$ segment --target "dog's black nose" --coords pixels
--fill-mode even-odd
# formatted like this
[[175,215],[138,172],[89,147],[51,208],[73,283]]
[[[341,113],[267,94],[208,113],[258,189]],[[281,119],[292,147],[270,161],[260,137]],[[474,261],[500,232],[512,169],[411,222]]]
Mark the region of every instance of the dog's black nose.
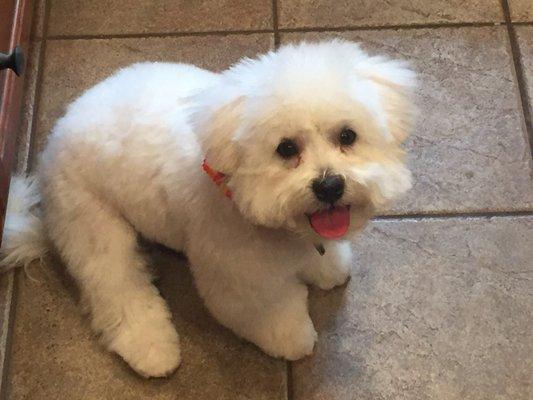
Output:
[[341,198],[344,192],[345,182],[343,177],[339,175],[327,175],[323,178],[319,179],[315,179],[312,184],[312,188],[315,195],[317,199],[321,201],[326,203],[333,204]]

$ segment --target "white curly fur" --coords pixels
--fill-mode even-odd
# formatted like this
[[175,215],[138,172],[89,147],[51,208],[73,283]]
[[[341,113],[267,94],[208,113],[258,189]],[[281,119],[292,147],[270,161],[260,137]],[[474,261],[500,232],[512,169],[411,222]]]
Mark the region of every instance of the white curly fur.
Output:
[[[408,96],[415,76],[403,63],[365,54],[355,43],[340,41],[288,45],[253,60],[245,59],[220,75],[185,64],[145,63],[127,67],[84,93],[55,125],[38,169],[46,235],[53,242],[79,286],[91,316],[92,326],[109,349],[116,352],[143,376],[166,376],[180,364],[179,340],[166,305],[151,281],[144,261],[137,250],[136,233],[187,254],[198,291],[211,313],[223,324],[272,355],[294,360],[311,353],[317,336],[307,310],[307,282],[327,290],[346,281],[352,258],[348,240],[363,228],[373,209],[410,189],[410,177],[400,145],[409,131],[412,109]],[[39,219],[29,212],[38,199],[33,182],[14,179],[3,249],[3,265],[25,264],[47,251]],[[342,241],[324,241],[310,228],[307,215],[324,208],[311,191],[311,182],[328,170],[344,176],[346,187],[341,202],[351,205],[351,229]],[[205,156],[213,168],[226,174],[233,201],[224,197],[200,167]],[[300,159],[283,160],[275,151],[282,138],[293,138],[301,148]],[[347,125],[359,134],[355,145],[342,149],[338,143],[339,131]],[[312,244],[323,241],[327,254],[321,258]]]
[[0,249],[0,268],[5,271],[16,266],[22,266],[26,268],[30,262],[40,259],[48,252],[48,243],[45,236],[42,221],[38,214],[37,207],[40,201],[40,198],[37,181],[34,177],[15,176],[11,181],[10,192],[8,200],[3,236],[2,245]]

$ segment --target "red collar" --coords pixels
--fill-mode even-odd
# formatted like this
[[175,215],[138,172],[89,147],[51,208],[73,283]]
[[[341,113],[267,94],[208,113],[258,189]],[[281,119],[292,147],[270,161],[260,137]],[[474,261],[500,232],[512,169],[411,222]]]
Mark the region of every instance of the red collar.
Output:
[[206,159],[204,159],[202,165],[203,170],[210,178],[215,184],[221,188],[222,192],[227,198],[232,199],[233,194],[231,190],[227,186],[225,182],[226,174],[222,173],[211,168],[208,164]]

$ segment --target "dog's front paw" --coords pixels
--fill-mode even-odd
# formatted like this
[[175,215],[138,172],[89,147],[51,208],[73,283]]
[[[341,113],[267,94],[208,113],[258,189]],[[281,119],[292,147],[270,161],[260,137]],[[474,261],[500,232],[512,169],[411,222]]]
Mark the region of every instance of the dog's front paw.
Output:
[[350,269],[348,264],[334,263],[329,263],[325,262],[319,265],[312,266],[307,270],[302,271],[302,277],[305,282],[316,286],[323,290],[329,290],[337,286],[343,285],[350,277]]
[[316,286],[323,290],[330,290],[337,286],[343,285],[350,277],[350,270],[347,268],[343,268],[337,265],[325,269],[318,273],[315,277],[314,282]]
[[324,290],[329,290],[337,286],[343,285],[349,278],[353,261],[352,251],[349,243],[340,243],[329,248],[324,256],[320,258],[319,262],[311,264],[301,271],[301,277],[306,283],[314,285]]
[[109,344],[109,349],[117,353],[138,373],[146,378],[153,377],[163,377],[167,376],[177,369],[181,361],[178,335],[169,321],[168,326],[160,327],[135,325],[137,326],[119,327],[116,335]]
[[141,375],[148,378],[151,377],[164,377],[169,375],[177,369],[181,361],[179,344],[178,346],[176,343],[164,342],[150,344],[148,348],[143,351],[141,357],[135,356],[132,360],[127,360],[130,366]]
[[256,343],[261,348],[267,353],[275,357],[281,357],[290,360],[297,360],[306,356],[312,354],[315,343],[317,339],[317,335],[312,322],[308,315],[303,316],[295,315],[290,315],[288,313],[284,315],[279,315],[264,326],[259,334]]

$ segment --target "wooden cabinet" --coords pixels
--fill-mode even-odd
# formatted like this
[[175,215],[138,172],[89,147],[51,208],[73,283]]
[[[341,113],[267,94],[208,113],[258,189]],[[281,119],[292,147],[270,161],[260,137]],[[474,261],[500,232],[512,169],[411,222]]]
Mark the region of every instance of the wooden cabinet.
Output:
[[[11,70],[5,69],[0,71],[0,241],[5,214],[10,177],[14,156],[16,137],[20,123],[24,74],[18,76]],[[33,3],[28,0],[0,0],[0,53],[11,53],[18,44],[22,48],[23,54],[27,54],[28,50]]]

